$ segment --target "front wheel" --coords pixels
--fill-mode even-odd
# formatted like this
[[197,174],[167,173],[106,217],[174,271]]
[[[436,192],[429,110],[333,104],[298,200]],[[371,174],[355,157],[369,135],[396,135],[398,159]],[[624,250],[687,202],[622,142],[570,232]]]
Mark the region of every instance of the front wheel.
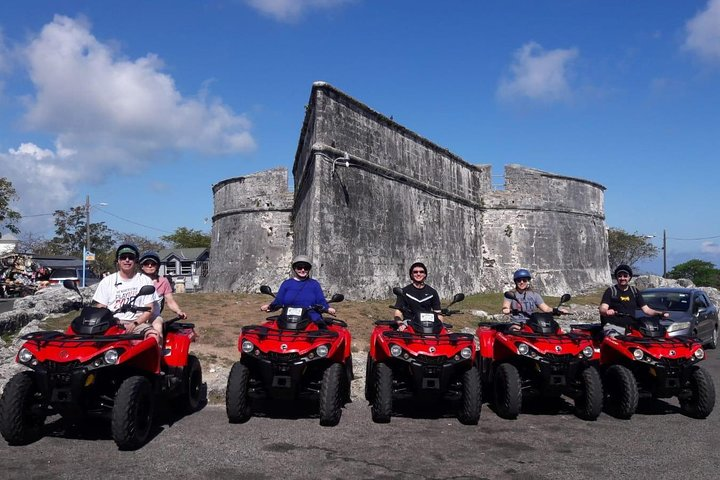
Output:
[[480,375],[476,367],[474,366],[463,373],[462,384],[462,397],[461,406],[458,412],[458,418],[460,422],[466,425],[477,425],[480,417],[482,404],[482,395]]
[[612,365],[608,369],[604,377],[603,387],[605,394],[605,405],[611,415],[623,419],[629,419],[635,412],[637,408],[639,396],[636,380],[632,372],[626,367],[619,365]]
[[332,363],[324,372],[320,392],[319,404],[320,424],[323,426],[334,426],[338,424],[342,413],[342,399],[343,371],[342,364],[338,363]]
[[596,420],[602,411],[603,401],[603,395],[602,380],[596,368],[592,367],[587,367],[581,374],[581,392],[575,401],[576,414],[581,418],[588,420]]
[[386,363],[377,363],[374,369],[375,375],[374,382],[374,399],[371,406],[371,413],[373,421],[377,423],[389,423],[391,419],[393,402],[392,395],[393,375],[392,370]]
[[691,394],[690,398],[680,399],[680,404],[682,412],[688,416],[699,419],[704,419],[712,412],[715,402],[715,391],[713,382],[711,377],[706,370],[701,367],[696,367],[693,371],[690,377],[690,384]]
[[494,377],[494,395],[495,407],[499,416],[508,419],[515,419],[519,415],[522,403],[521,381],[518,370],[514,365],[507,363],[503,363],[497,367]]
[[240,423],[245,422],[250,418],[251,414],[249,394],[249,381],[250,373],[248,367],[237,361],[231,369],[226,390],[226,412],[230,423]]
[[153,400],[151,384],[148,379],[142,376],[134,376],[126,379],[120,386],[117,392],[113,409],[111,425],[113,439],[121,450],[129,450],[138,448],[146,442],[149,436],[152,425],[153,415]]
[[38,401],[39,393],[37,389],[31,372],[20,372],[11,378],[6,385],[0,401],[0,432],[9,445],[22,445],[30,443],[39,437],[46,417],[39,409]]

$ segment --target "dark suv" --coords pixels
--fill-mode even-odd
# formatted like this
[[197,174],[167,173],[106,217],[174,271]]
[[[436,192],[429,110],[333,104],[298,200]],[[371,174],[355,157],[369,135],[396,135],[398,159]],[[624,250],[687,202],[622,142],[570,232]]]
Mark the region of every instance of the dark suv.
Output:
[[641,292],[642,297],[649,306],[654,309],[669,312],[671,318],[661,321],[667,326],[667,330],[670,336],[689,336],[699,338],[701,342],[709,348],[716,348],[718,339],[718,307],[713,304],[702,290],[695,288],[651,288]]

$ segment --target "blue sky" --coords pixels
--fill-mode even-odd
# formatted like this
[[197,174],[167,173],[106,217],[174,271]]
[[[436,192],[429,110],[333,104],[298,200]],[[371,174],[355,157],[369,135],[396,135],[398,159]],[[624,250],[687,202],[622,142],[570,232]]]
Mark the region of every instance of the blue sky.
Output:
[[[6,1],[0,4],[0,175],[11,179],[21,198],[12,205],[24,215],[23,232],[52,236],[52,218],[41,214],[84,203],[87,194],[94,205],[91,218],[118,230],[157,238],[181,226],[210,231],[213,183],[277,166],[291,167],[312,82],[327,82],[472,163],[491,164],[500,184],[504,165],[512,163],[595,181],[605,186],[606,225],[651,236],[658,247],[665,228],[668,238],[668,267],[694,257],[720,264],[720,222],[715,196],[720,178],[720,0],[505,0],[501,1],[347,0],[296,0],[116,1]],[[657,272],[662,266],[660,257],[642,268]]]

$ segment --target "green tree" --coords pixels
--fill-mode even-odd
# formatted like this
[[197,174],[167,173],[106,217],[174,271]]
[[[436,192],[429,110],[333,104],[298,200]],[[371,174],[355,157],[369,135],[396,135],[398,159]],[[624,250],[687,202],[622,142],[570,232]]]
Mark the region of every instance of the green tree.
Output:
[[173,248],[193,248],[195,247],[210,248],[211,239],[210,234],[198,230],[190,229],[183,227],[179,227],[172,235],[160,236],[161,240],[165,241],[171,244]]
[[702,286],[720,288],[720,269],[717,269],[713,263],[697,259],[693,259],[684,263],[676,265],[672,270],[668,272],[667,277],[675,279],[683,278],[690,279],[696,286]]
[[[63,255],[81,256],[86,240],[86,216],[85,207],[79,206],[64,210],[58,210],[54,211],[55,235],[50,242],[50,248],[54,254]],[[112,249],[114,244],[113,238],[116,233],[108,228],[103,221],[96,223],[90,223],[89,230],[90,250],[96,252],[104,252]]]
[[609,260],[610,266],[613,270],[617,265],[623,264],[634,266],[639,260],[654,258],[658,253],[658,248],[651,243],[648,237],[635,233],[631,234],[621,229],[613,228],[608,229],[608,240]]
[[167,247],[162,241],[153,240],[143,236],[135,234],[121,234],[117,243],[131,243],[137,246],[141,253],[150,250],[158,251]]
[[10,203],[18,198],[15,190],[11,182],[5,177],[0,177],[0,228],[4,228],[17,235],[20,231],[16,224],[21,219],[21,215],[16,211],[10,208]]

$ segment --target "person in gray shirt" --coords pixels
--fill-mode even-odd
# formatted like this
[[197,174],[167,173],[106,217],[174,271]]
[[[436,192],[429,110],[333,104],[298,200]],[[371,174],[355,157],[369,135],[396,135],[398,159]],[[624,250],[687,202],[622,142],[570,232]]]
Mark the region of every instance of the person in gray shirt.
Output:
[[519,269],[514,272],[513,279],[515,284],[514,299],[504,298],[502,309],[502,313],[510,315],[514,322],[523,323],[528,319],[531,314],[537,310],[548,313],[552,313],[554,309],[546,304],[541,296],[530,288],[530,282],[532,278],[530,272],[526,269]]

